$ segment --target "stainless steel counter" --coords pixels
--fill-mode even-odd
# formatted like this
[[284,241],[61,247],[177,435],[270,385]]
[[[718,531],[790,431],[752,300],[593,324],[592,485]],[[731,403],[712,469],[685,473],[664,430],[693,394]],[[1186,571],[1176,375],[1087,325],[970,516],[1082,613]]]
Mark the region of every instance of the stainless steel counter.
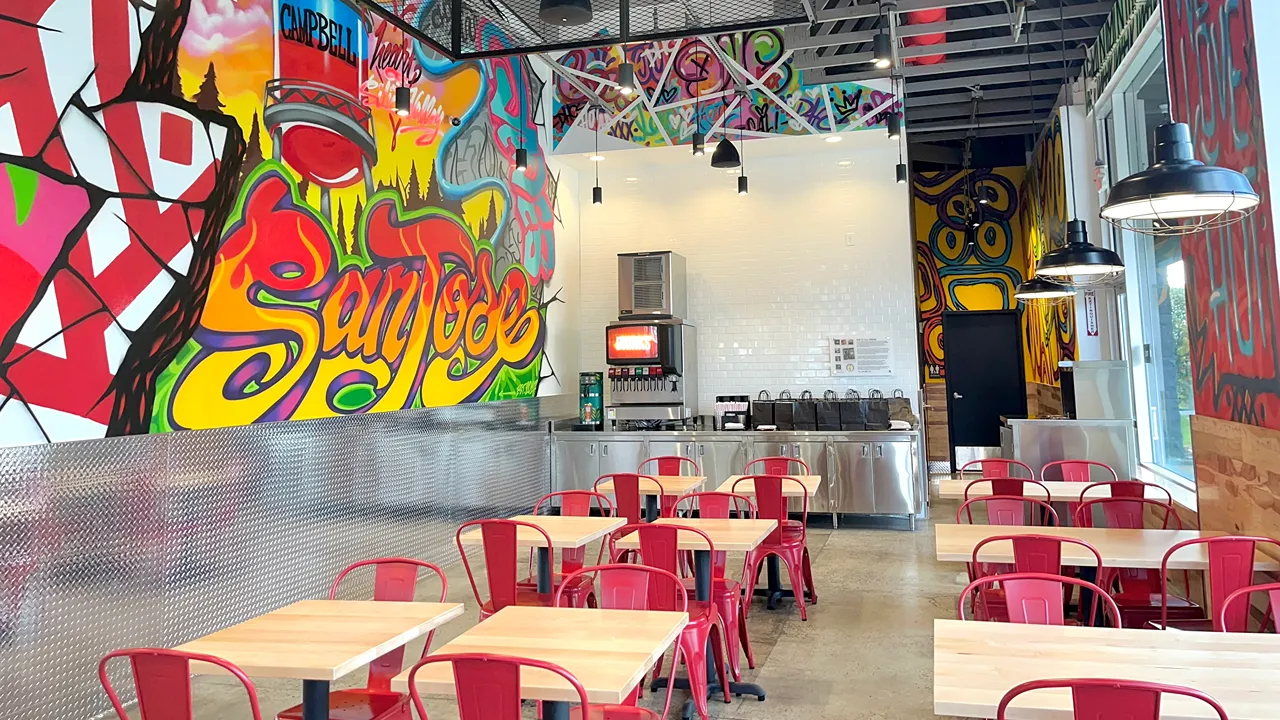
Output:
[[[739,474],[751,459],[781,455],[803,459],[814,474],[824,477],[819,491],[810,502],[810,514],[830,514],[835,524],[840,514],[907,518],[913,530],[916,520],[927,518],[927,477],[921,439],[918,430],[841,432],[805,431],[718,431],[712,430],[609,432],[581,432],[552,428],[552,473],[554,490],[589,489],[600,475],[615,472],[635,472],[645,458],[658,455],[679,455],[696,460],[707,479],[706,490],[713,490],[730,475]],[[801,512],[801,500],[792,500],[792,512]]]
[[1007,458],[1016,459],[1026,463],[1038,473],[1047,462],[1074,459],[1086,459],[1104,463],[1113,468],[1121,479],[1136,478],[1137,458],[1137,443],[1135,422],[1131,420],[1080,419],[1008,419],[1002,431],[1002,455]]

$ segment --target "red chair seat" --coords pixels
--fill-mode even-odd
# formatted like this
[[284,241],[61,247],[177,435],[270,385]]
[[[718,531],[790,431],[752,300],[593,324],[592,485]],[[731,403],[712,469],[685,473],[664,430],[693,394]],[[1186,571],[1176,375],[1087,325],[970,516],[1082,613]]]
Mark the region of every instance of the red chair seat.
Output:
[[[393,718],[411,718],[410,701],[408,695],[396,693],[386,693],[372,692],[365,689],[351,689],[331,692],[329,696],[330,710],[328,716],[330,720],[389,720]],[[277,720],[302,720],[302,705],[297,705],[280,712],[277,716]]]
[[[1161,616],[1161,593],[1141,590],[1117,593],[1113,595],[1119,607],[1123,628],[1143,628],[1152,623],[1158,623]],[[1171,594],[1168,598],[1168,618],[1177,621],[1187,621],[1206,620],[1205,612],[1203,608],[1184,598]]]
[[[521,588],[517,588],[516,600],[514,604],[519,606],[550,607],[553,601],[553,596],[550,594],[540,594],[535,589]],[[493,606],[492,600],[486,600],[481,606],[481,617],[486,618],[494,614],[496,611]]]
[[[591,576],[578,576],[565,591],[567,593],[589,589],[593,587]],[[529,576],[518,581],[517,586],[521,589],[537,589],[537,577],[536,576]],[[567,575],[560,573],[554,573],[552,577],[553,592],[563,584],[564,580]]]
[[[644,708],[629,706],[614,706],[592,705],[586,720],[660,720],[660,716],[655,712]],[[575,706],[570,709],[570,717],[576,720],[582,720],[583,714],[580,706]]]

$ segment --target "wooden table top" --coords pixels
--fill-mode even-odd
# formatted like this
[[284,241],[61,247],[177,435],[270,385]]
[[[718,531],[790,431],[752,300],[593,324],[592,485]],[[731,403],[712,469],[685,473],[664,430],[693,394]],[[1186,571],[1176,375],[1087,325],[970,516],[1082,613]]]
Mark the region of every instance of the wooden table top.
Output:
[[[747,552],[759,546],[764,540],[777,526],[777,521],[770,519],[727,519],[661,518],[654,523],[692,527],[702,530],[709,536],[717,551]],[[694,533],[678,533],[678,550],[707,550],[706,542],[699,536]],[[633,534],[627,537],[619,539],[615,545],[620,549],[639,549],[640,545],[637,537]]]
[[[1044,481],[1042,484],[1049,490],[1048,500],[1052,502],[1077,502],[1081,500],[1081,492],[1091,484],[1082,482]],[[964,500],[965,489],[970,483],[979,480],[975,478],[971,480],[957,479],[944,479],[939,482],[939,497],[943,499]],[[991,483],[985,482],[974,487],[969,494],[970,498],[993,495]],[[1044,500],[1044,493],[1037,485],[1026,483],[1023,490],[1026,496]],[[1167,496],[1159,488],[1148,487],[1144,490],[1148,499],[1165,500]],[[1086,499],[1101,499],[1109,496],[1106,488],[1095,488]]]
[[[304,600],[179,646],[177,650],[218,656],[236,665],[251,677],[333,681],[367,664],[378,657],[427,633],[462,614],[465,607],[459,603]],[[191,667],[194,674],[224,673],[220,668],[196,663]]]
[[[737,491],[733,489],[735,482],[746,476],[738,475],[732,475],[716,489],[721,492],[731,492],[751,496],[755,495],[754,481],[748,480],[738,485]],[[804,487],[805,492],[810,498],[815,495],[822,482],[822,477],[818,475],[789,475],[788,477],[799,481]],[[801,497],[801,490],[794,482],[784,481],[782,485],[784,497]]]
[[[587,691],[589,700],[594,703],[619,704],[678,637],[688,620],[687,613],[510,606],[475,626],[432,654],[480,652],[521,656],[555,663],[572,673]],[[538,669],[526,669],[521,672],[522,696],[526,699],[576,702],[579,698],[570,685],[557,675]],[[442,663],[424,668],[415,679],[420,693],[432,695],[454,696],[453,674],[450,664]],[[409,674],[407,669],[392,680],[392,689],[407,693]]]
[[[937,560],[945,562],[971,562],[974,547],[984,538],[999,535],[1040,534],[1084,540],[1094,546],[1102,556],[1104,565],[1115,568],[1159,569],[1165,552],[1179,542],[1196,538],[1218,536],[1224,533],[1187,530],[1080,528],[1073,527],[1057,528],[955,524],[940,524],[935,526]],[[1169,568],[1173,570],[1205,570],[1208,566],[1208,554],[1205,545],[1182,548],[1170,560]],[[1012,543],[1001,541],[984,546],[979,559],[985,562],[1013,563]],[[1084,548],[1070,544],[1063,546],[1062,564],[1073,566],[1095,566],[1096,558]],[[1255,561],[1255,570],[1271,571],[1280,570],[1280,563],[1259,551]]]
[[[571,549],[581,547],[601,538],[626,524],[625,518],[614,517],[535,515],[517,515],[509,519],[532,523],[544,529],[555,547],[561,549]],[[520,547],[541,547],[547,544],[544,536],[531,528],[521,527],[517,531],[517,540]],[[479,546],[483,543],[481,529],[477,527],[463,534],[460,539],[464,545]]]
[[[679,476],[657,475],[659,476],[648,476],[656,479],[658,483],[645,477],[640,478],[639,487],[642,495],[658,495],[664,493],[669,496],[673,495],[678,496],[701,488],[705,482],[705,476]],[[599,485],[597,491],[606,494],[614,494],[614,480],[607,480]],[[661,489],[657,484],[661,483]]]
[[[1222,704],[1231,720],[1256,720],[1280,718],[1280,692],[1273,681],[1280,672],[1280,638],[1274,634],[1186,632],[980,622],[935,619],[934,660],[934,708],[937,715],[971,718],[994,718],[999,701],[1012,686],[1035,679],[1094,677],[1142,680],[1190,687],[1203,691]],[[1055,690],[1026,693],[1010,707],[1010,720],[1072,720],[1069,692]],[[1218,719],[1209,707],[1197,701],[1169,696],[1162,704],[1162,720]]]

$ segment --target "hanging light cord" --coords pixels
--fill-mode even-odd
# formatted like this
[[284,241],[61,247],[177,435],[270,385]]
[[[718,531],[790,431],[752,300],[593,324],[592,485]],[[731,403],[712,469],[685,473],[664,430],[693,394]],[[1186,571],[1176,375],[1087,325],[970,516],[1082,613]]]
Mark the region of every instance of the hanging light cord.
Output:
[[745,102],[746,95],[745,91],[739,98],[738,114],[739,122],[739,130],[740,160],[739,164],[740,170],[740,176],[745,176],[745,144],[743,134],[742,107]]
[[[595,106],[595,121],[594,125],[595,133],[595,156],[599,159],[599,125],[601,109],[599,106]],[[600,162],[594,162],[595,168],[595,186],[599,188],[599,168]]]
[[[897,77],[898,93],[897,101],[903,103],[904,113],[903,113],[905,121],[905,104],[903,96],[905,95],[905,77]],[[903,164],[903,148],[905,141],[905,130],[900,126],[899,131],[899,164]],[[892,77],[891,82],[895,79]]]
[[1072,149],[1070,114],[1069,108],[1071,91],[1069,85],[1068,69],[1066,48],[1064,6],[1060,0],[1059,9],[1060,40],[1063,69],[1063,107],[1067,110],[1063,122],[1065,129],[1066,143],[1064,147],[1063,160],[1066,171],[1067,188],[1074,194],[1074,182],[1072,172],[1072,164],[1068,155]]

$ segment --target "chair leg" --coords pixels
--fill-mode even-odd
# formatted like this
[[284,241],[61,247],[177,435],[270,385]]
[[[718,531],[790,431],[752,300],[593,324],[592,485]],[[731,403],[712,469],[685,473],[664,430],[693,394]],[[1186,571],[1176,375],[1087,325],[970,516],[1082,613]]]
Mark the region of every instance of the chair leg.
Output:
[[806,603],[804,597],[804,583],[802,575],[802,559],[799,557],[792,556],[782,558],[786,565],[790,578],[791,585],[796,604],[799,609],[802,622],[807,620]]
[[725,634],[723,624],[717,623],[710,628],[710,638],[714,660],[719,677],[725,704],[731,704],[730,685],[726,665],[724,647]]
[[803,555],[803,575],[809,591],[811,603],[816,605],[818,601],[818,597],[813,579],[813,576],[809,551],[806,546]]
[[741,619],[740,602],[735,603],[732,596],[725,595],[720,598],[721,602],[717,602],[718,612],[724,625],[724,636],[728,658],[729,672],[735,681],[741,681],[740,654],[741,650],[739,642],[740,634],[739,628]]
[[740,642],[747,659],[748,668],[755,669],[753,653],[749,637],[749,633],[744,611],[744,606],[739,602],[738,609],[738,629]]
[[[752,553],[747,556],[747,564],[744,568],[744,580],[742,587],[744,595],[743,599],[744,617],[749,616],[749,610],[755,589],[759,582],[759,577],[767,555]],[[750,583],[745,582],[748,578],[752,579]]]
[[709,713],[707,701],[708,689],[708,678],[706,672],[706,641],[700,643],[698,638],[692,633],[684,633],[681,638],[682,652],[686,666],[690,690],[697,714],[701,720],[709,720]]

